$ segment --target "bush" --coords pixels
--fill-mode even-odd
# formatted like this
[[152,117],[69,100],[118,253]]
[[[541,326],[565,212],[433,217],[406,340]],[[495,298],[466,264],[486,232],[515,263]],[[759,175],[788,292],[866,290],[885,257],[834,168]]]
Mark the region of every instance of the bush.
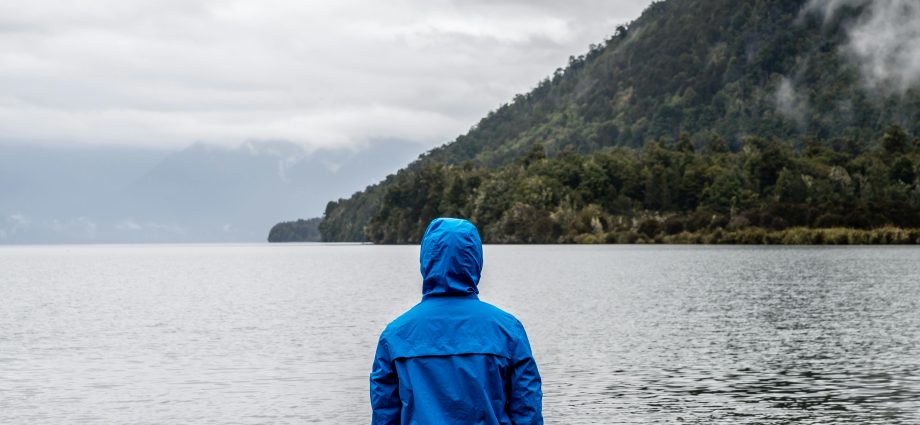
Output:
[[638,232],[648,238],[653,238],[661,231],[662,227],[660,223],[657,220],[649,218],[651,219],[646,219],[641,222],[638,227]]

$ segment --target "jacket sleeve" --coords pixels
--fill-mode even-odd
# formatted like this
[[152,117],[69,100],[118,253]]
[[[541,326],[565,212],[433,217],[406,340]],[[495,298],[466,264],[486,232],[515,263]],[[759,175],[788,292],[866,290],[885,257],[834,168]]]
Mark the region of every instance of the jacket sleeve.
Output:
[[519,326],[521,337],[517,343],[513,353],[511,377],[511,393],[509,399],[509,412],[512,422],[516,425],[543,425],[541,378],[531,351],[530,345],[523,326]]
[[400,424],[401,403],[398,393],[398,377],[392,360],[389,355],[385,340],[381,337],[378,343],[370,377],[370,398],[372,409],[372,425],[383,425]]

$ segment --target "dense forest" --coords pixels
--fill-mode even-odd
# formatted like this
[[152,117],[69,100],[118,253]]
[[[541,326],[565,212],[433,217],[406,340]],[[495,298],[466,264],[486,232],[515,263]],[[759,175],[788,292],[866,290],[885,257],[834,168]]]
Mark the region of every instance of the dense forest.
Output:
[[328,203],[320,229],[324,241],[415,242],[430,218],[443,215],[472,218],[488,242],[831,242],[903,242],[915,239],[909,228],[918,227],[917,150],[913,138],[920,133],[920,92],[915,88],[899,91],[865,84],[859,68],[846,54],[847,30],[865,11],[867,2],[855,2],[828,16],[807,11],[805,0],[668,0],[653,3],[636,21],[613,29],[612,36],[551,74],[533,89],[490,113],[458,139],[425,153],[403,170],[351,197]]
[[567,68],[557,70],[528,93],[521,94],[482,119],[468,133],[421,156],[421,163],[461,163],[468,160],[490,166],[509,163],[536,145],[543,145],[551,155],[571,146],[580,154],[611,146],[642,147],[647,140],[676,137],[683,131],[696,143],[705,143],[717,134],[736,146],[748,134],[768,138],[793,139],[805,136],[821,139],[840,137],[868,140],[878,137],[890,123],[898,123],[914,134],[920,131],[920,92],[890,93],[879,87],[867,89],[860,73],[843,48],[848,39],[847,29],[865,7],[846,8],[826,22],[821,14],[806,13],[804,0],[670,0],[653,3],[636,21],[616,29],[613,36],[581,56],[570,57]]
[[912,139],[899,127],[891,127],[877,148],[840,140],[828,143],[806,140],[803,149],[794,149],[791,143],[751,137],[735,152],[718,137],[699,150],[685,133],[676,140],[649,142],[643,149],[611,148],[584,155],[566,151],[550,159],[538,147],[513,163],[499,168],[488,168],[467,163],[463,165],[430,164],[389,186],[366,231],[370,240],[380,243],[417,243],[430,219],[441,216],[467,217],[477,224],[484,240],[495,243],[625,243],[646,242],[723,243],[920,243],[920,187],[916,170],[920,164],[920,140]]

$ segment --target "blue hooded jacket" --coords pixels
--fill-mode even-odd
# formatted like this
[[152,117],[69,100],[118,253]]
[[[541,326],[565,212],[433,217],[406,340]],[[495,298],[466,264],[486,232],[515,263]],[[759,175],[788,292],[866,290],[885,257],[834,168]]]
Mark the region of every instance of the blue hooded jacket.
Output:
[[541,381],[524,328],[514,316],[478,299],[478,284],[483,264],[481,240],[475,226],[464,219],[436,219],[428,227],[422,241],[420,259],[423,280],[422,301],[388,325],[380,337],[370,378],[370,395],[374,425],[393,424],[543,424]]

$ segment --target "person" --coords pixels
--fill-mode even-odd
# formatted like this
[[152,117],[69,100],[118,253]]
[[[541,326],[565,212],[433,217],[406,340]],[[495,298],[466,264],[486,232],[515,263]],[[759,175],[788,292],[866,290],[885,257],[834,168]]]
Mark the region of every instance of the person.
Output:
[[370,397],[372,408],[372,425],[392,424],[543,424],[541,379],[523,326],[514,316],[478,299],[478,289],[483,263],[481,239],[476,228],[469,220],[440,218],[432,221],[425,232],[420,248],[420,265],[422,277],[422,301],[389,324],[380,336],[370,378]]

